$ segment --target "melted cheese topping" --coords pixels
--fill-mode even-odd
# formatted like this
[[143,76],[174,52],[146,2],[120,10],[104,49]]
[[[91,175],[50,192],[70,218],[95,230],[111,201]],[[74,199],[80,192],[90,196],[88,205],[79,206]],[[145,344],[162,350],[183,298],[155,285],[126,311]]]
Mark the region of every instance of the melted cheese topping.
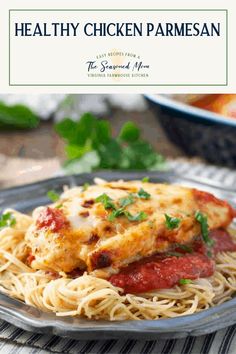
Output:
[[[160,252],[164,252],[177,243],[186,244],[201,233],[201,227],[194,217],[197,210],[202,211],[208,218],[209,227],[213,229],[227,226],[232,220],[232,210],[228,204],[204,192],[197,193],[192,189],[174,185],[147,183],[136,181],[126,182],[122,181],[112,182],[100,181],[98,185],[89,186],[85,191],[80,187],[75,187],[64,192],[58,202],[50,207],[54,208],[60,205],[60,210],[68,222],[68,227],[56,232],[46,228],[37,226],[37,220],[42,209],[38,209],[33,215],[34,221],[27,233],[26,238],[35,258],[31,265],[36,269],[44,269],[69,272],[77,268],[85,269],[89,272],[100,268],[117,269],[138,259]],[[120,199],[129,197],[132,192],[134,202],[124,208],[131,215],[136,215],[141,212],[146,214],[146,219],[135,221],[130,221],[126,215],[122,215],[109,222],[108,217],[113,209],[106,209],[102,203],[95,200],[104,193],[111,198],[116,209],[120,208]],[[178,218],[182,221],[177,228],[170,230],[166,225],[165,214]],[[141,188],[151,195],[149,199],[142,199],[137,194]]]

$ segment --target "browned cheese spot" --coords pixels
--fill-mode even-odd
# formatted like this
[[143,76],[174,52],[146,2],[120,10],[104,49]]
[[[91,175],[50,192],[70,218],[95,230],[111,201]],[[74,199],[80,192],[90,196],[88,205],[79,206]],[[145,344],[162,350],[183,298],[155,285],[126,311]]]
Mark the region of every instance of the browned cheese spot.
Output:
[[94,202],[94,200],[93,199],[89,200],[84,201],[83,205],[82,203],[82,207],[87,208],[91,208],[93,206]]
[[104,268],[110,266],[112,263],[111,255],[109,251],[100,251],[102,252],[98,252],[94,253],[93,257],[92,258],[92,268],[95,269]]

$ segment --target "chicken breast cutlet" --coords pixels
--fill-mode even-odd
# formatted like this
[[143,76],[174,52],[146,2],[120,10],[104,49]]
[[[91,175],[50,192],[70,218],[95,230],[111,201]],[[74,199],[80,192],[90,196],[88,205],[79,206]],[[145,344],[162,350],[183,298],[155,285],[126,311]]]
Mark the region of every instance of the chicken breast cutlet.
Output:
[[207,217],[208,226],[210,230],[227,227],[231,222],[234,216],[234,211],[228,203],[219,199],[208,193],[185,187],[174,185],[151,183],[136,181],[118,181],[116,182],[105,182],[85,188],[77,187],[70,189],[62,194],[60,200],[49,206],[37,208],[33,214],[33,223],[27,231],[26,240],[31,252],[31,266],[35,269],[40,269],[58,272],[62,271],[67,273],[77,269],[92,271],[109,267],[116,270],[139,259],[161,252],[165,252],[178,244],[187,244],[201,234],[201,225],[196,217],[196,211]]

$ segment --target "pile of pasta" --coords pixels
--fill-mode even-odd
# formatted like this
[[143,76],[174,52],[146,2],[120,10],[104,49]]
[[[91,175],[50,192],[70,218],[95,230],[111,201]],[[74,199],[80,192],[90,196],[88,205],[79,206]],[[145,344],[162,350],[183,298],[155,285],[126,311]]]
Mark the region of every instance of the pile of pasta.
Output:
[[[192,314],[229,300],[236,290],[236,252],[226,252],[218,253],[216,257],[216,271],[212,277],[195,280],[190,284],[176,286],[171,289],[159,290],[137,295],[133,294],[123,294],[121,289],[115,287],[108,281],[85,273],[77,278],[73,279],[68,277],[65,273],[60,273],[58,278],[49,272],[35,271],[27,265],[26,259],[29,251],[25,242],[25,232],[32,222],[32,217],[10,210],[16,220],[15,226],[3,228],[0,232],[0,291],[8,295],[44,311],[53,312],[60,316],[82,316],[90,319],[123,320],[135,320],[169,318]],[[236,239],[236,232],[231,230],[232,235]]]

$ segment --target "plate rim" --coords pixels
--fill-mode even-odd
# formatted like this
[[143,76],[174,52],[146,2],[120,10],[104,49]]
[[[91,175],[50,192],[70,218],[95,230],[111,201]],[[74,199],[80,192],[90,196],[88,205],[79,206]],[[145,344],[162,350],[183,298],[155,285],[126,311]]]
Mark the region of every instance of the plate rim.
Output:
[[[143,337],[148,338],[154,335],[169,338],[178,338],[193,334],[193,336],[210,333],[216,330],[224,328],[236,322],[236,311],[232,311],[236,306],[236,297],[224,303],[199,312],[194,314],[165,319],[133,321],[135,320],[113,321],[79,319],[71,317],[59,317],[52,313],[47,313],[26,304],[0,292],[0,318],[1,318],[24,329],[35,332],[55,334],[61,336],[76,337],[85,335],[92,339],[99,339],[103,334],[106,338],[120,337],[124,332],[140,339]],[[71,184],[75,184],[76,179],[81,180],[88,178],[93,179],[95,176],[112,179],[125,178],[133,178],[140,179],[147,175],[154,179],[165,178],[181,179],[186,180],[183,176],[172,172],[156,172],[144,171],[140,172],[134,171],[127,172],[119,171],[103,171],[101,172],[56,177],[33,183],[21,186],[0,190],[0,197],[6,197],[9,193],[14,196],[16,191],[32,190],[42,184],[43,186],[66,181]],[[213,186],[214,189],[219,189],[224,190],[226,189]],[[230,189],[230,193],[236,194],[236,191]]]

